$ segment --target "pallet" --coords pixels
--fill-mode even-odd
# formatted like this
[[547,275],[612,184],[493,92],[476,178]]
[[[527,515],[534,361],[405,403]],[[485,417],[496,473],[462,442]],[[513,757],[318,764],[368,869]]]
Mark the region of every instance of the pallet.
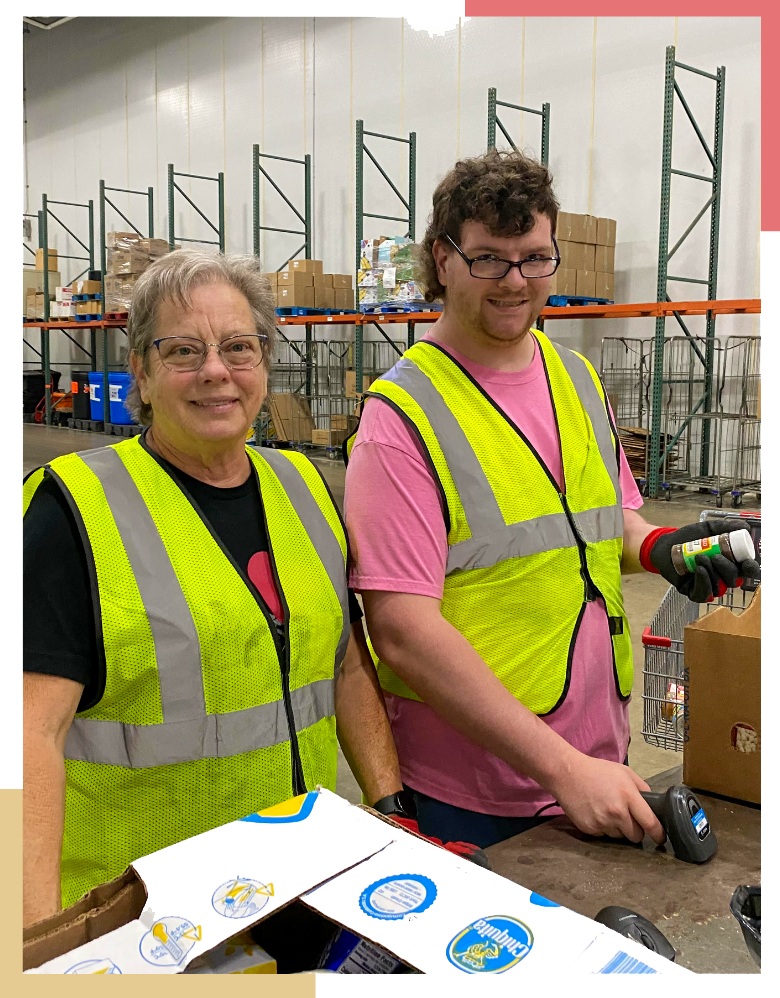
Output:
[[104,427],[104,433],[121,437],[132,437],[140,434],[143,430],[143,426],[136,424],[114,424],[106,423]]
[[601,298],[577,296],[573,296],[553,295],[548,298],[547,306],[551,307],[580,306],[608,304],[614,304],[613,300]]
[[101,321],[103,318],[102,314],[98,313],[94,313],[96,314],[78,315],[72,317],[74,321],[78,322],[82,322]]
[[361,314],[388,314],[411,313],[427,312],[441,314],[441,308],[428,305],[416,304],[409,306],[398,305],[380,306],[366,306],[361,308]]
[[299,307],[277,307],[276,314],[282,316],[308,316],[331,315],[346,315],[359,314],[353,310],[345,309],[318,309]]
[[118,320],[127,320],[128,316],[128,312],[110,312],[108,313],[104,313],[103,318],[105,320],[115,321]]
[[81,430],[93,432],[98,432],[102,433],[104,430],[104,421],[99,421],[76,419],[70,418],[68,424],[71,428]]
[[79,295],[73,294],[71,300],[75,302],[81,301],[96,300],[102,300],[102,294],[87,294]]

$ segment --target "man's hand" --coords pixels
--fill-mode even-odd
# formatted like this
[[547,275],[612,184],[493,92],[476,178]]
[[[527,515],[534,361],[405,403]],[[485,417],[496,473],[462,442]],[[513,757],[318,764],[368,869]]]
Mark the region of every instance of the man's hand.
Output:
[[742,579],[760,577],[760,568],[755,560],[749,559],[736,564],[721,555],[710,557],[701,554],[695,558],[696,572],[680,575],[672,562],[671,549],[676,545],[745,528],[739,519],[722,519],[701,521],[676,530],[659,528],[648,534],[643,543],[640,555],[642,566],[648,571],[659,573],[682,594],[688,597],[692,602],[703,603],[725,594],[726,590],[742,584]]
[[594,836],[605,835],[618,838],[624,837],[634,842],[641,842],[646,832],[659,846],[666,838],[663,828],[647,803],[640,795],[640,791],[649,791],[650,787],[626,765],[592,758],[578,752],[549,788],[568,817],[581,831]]

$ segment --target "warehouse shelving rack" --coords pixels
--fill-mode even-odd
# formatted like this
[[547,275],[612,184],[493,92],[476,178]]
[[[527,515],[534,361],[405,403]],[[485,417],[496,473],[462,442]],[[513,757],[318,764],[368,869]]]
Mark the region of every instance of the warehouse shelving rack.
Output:
[[[410,132],[407,138],[369,131],[364,128],[364,121],[359,118],[356,122],[356,203],[355,216],[356,226],[355,309],[360,312],[358,279],[360,271],[361,248],[364,232],[364,218],[373,218],[399,222],[407,224],[406,238],[415,239],[417,138],[415,132]],[[407,216],[388,216],[364,211],[364,155],[367,155],[407,211]],[[408,145],[408,193],[406,198],[398,189],[365,143],[366,136]],[[398,353],[398,348],[372,318],[363,317],[355,326],[355,359],[356,384],[359,388],[363,382],[363,326],[371,322]],[[410,317],[407,323],[407,342],[410,347],[414,342],[414,322]]]
[[[168,236],[169,248],[172,252],[177,241],[219,246],[219,253],[225,253],[225,214],[224,191],[224,173],[220,171],[216,177],[211,177],[174,171],[174,164],[168,163]],[[182,196],[218,236],[218,240],[193,239],[175,235],[175,194],[176,190]],[[214,225],[208,217],[182,189],[175,180],[176,177],[208,181],[218,183],[218,226]]]
[[[667,46],[666,51],[664,103],[664,112],[657,298],[659,302],[671,302],[668,290],[669,282],[693,283],[706,287],[708,302],[717,300],[717,277],[725,95],[725,66],[719,66],[714,74],[677,61],[674,46]],[[662,403],[664,382],[665,313],[657,315],[653,351],[650,441],[648,463],[648,493],[651,498],[657,498],[663,461],[661,450]],[[711,193],[703,206],[673,247],[669,250],[669,234],[672,176],[680,176],[706,184]],[[672,163],[675,95],[679,101],[711,165],[712,175],[703,175],[675,168]],[[669,262],[707,211],[711,211],[707,278],[669,274]],[[715,109],[713,144],[709,146],[676,78],[677,69],[704,77],[715,83]],[[711,412],[715,348],[715,309],[706,310],[706,333],[703,353],[682,318],[683,312],[678,309],[672,312],[703,366],[703,392],[688,415],[688,422],[696,417],[700,409],[705,414]],[[701,429],[700,478],[709,476],[711,457],[710,439],[712,421],[705,416]]]
[[515,152],[519,151],[504,125],[498,117],[497,107],[503,107],[541,116],[541,145],[540,156],[542,165],[547,166],[549,157],[550,103],[543,103],[541,110],[497,100],[497,88],[488,88],[487,130],[487,147],[489,151],[496,148],[496,126],[500,130]]
[[[150,185],[145,192],[107,186],[102,178],[99,182],[99,211],[101,270],[101,298],[104,313],[106,304],[105,281],[107,273],[106,218],[106,205],[113,209],[134,232],[143,238],[143,233],[106,195],[106,191],[129,194],[147,198],[147,217],[148,239],[154,238],[154,189]],[[102,394],[104,423],[110,423],[110,410],[109,406],[110,396],[108,378],[108,329],[119,328],[126,334],[125,325],[103,325],[90,330],[94,345],[97,328],[102,329],[103,383],[103,390]]]
[[[28,346],[41,357],[44,374],[45,396],[45,422],[50,426],[52,419],[50,333],[51,328],[60,329],[68,339],[90,358],[90,363],[94,364],[96,360],[94,334],[92,335],[91,351],[88,351],[62,327],[66,324],[50,324],[48,242],[49,218],[53,220],[87,252],[89,256],[58,255],[58,260],[63,259],[86,261],[87,267],[73,280],[78,280],[84,274],[94,269],[94,207],[92,198],[85,203],[68,202],[50,199],[42,193],[41,209],[38,213],[38,237],[39,247],[43,252],[43,280],[44,314],[43,323],[34,323],[40,330],[41,348],[40,353],[26,341]],[[87,211],[88,234],[86,243],[78,236],[51,210],[50,205],[58,205],[81,208]]]

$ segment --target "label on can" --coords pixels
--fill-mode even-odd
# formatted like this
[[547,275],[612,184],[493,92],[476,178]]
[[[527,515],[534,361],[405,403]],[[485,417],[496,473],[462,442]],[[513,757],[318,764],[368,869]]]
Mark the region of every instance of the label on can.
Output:
[[681,552],[686,565],[691,572],[695,572],[696,566],[695,559],[697,555],[703,554],[709,557],[720,554],[721,552],[717,537],[707,537],[709,538],[698,539],[687,542],[681,546]]

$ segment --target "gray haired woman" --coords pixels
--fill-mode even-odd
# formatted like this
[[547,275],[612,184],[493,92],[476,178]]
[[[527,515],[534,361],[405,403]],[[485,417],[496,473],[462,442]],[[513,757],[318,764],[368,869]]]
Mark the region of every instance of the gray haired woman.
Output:
[[[339,512],[316,466],[298,452],[246,447],[247,435],[266,394],[276,322],[270,287],[255,258],[181,250],[157,260],[135,284],[128,325],[129,365],[135,379],[128,401],[145,431],[119,443],[60,457],[33,472],[25,481],[24,786],[24,923],[36,922],[122,872],[135,858],[320,786],[336,789],[337,735],[367,800],[378,801],[402,791],[398,763],[378,682],[363,634],[360,609],[346,585],[347,537]],[[52,565],[67,566],[67,585],[51,572]]]

